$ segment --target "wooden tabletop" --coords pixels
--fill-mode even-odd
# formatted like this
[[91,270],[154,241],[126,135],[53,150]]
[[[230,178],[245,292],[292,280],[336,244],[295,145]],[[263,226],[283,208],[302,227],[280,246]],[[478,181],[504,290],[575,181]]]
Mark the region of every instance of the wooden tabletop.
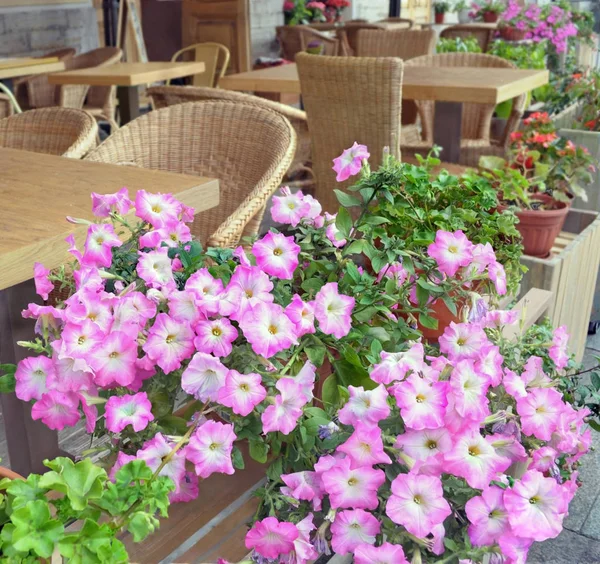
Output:
[[49,82],[53,84],[80,84],[96,86],[136,86],[164,80],[179,78],[205,72],[205,64],[201,62],[138,62],[136,63],[118,63],[105,66],[62,72],[49,76]]
[[[402,89],[402,98],[454,102],[469,102],[489,104],[497,104],[548,83],[549,78],[548,70],[533,70],[465,67],[454,68],[405,66]],[[218,82],[221,88],[235,90],[301,94],[296,64],[287,64],[275,67],[225,76]]]
[[65,220],[66,215],[93,220],[91,210],[91,192],[112,193],[127,185],[130,195],[133,200],[137,191],[143,189],[152,192],[172,193],[185,204],[195,208],[197,213],[216,207],[219,202],[219,180],[138,168],[83,161],[30,152],[0,148],[0,200],[2,204],[0,215],[0,290],[32,278],[34,262],[41,262],[48,268],[54,268],[66,262],[70,257],[64,239],[73,232],[81,250],[87,230],[85,225],[74,225]]
[[28,75],[40,74],[60,71],[64,70],[65,66],[57,57],[35,58],[16,58],[0,59],[0,79],[8,79]]

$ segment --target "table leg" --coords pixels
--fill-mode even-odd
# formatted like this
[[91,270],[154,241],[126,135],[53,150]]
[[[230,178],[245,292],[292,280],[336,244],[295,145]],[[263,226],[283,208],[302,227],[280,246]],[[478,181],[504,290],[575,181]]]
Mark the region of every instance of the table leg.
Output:
[[[49,429],[42,423],[31,419],[31,405],[16,398],[16,394],[0,394],[1,402],[11,469],[24,476],[32,472],[43,472],[48,469],[42,465],[45,458],[53,458],[61,454],[58,445],[58,436],[56,432]],[[16,340],[31,340],[34,335],[34,321],[22,318],[21,311],[26,308],[28,303],[35,301],[36,297],[33,282],[29,281],[0,292],[0,363],[15,363],[29,355],[29,351],[16,345]],[[8,461],[3,462],[6,466]]]
[[441,157],[442,161],[453,163],[459,163],[460,151],[462,112],[462,103],[436,101],[435,106],[434,131],[434,144],[442,147]]
[[140,116],[139,107],[139,90],[137,86],[130,86],[126,87],[120,86],[117,89],[117,94],[119,102],[119,112],[121,120],[121,126],[135,119]]

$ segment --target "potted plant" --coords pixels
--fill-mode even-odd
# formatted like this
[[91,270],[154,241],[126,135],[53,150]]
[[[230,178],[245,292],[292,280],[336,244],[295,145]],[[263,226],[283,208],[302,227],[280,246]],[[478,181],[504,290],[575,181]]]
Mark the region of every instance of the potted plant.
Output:
[[508,41],[520,41],[525,39],[528,31],[532,23],[525,15],[523,8],[514,0],[509,0],[505,10],[500,14],[500,22],[498,27],[501,37]]
[[285,0],[283,4],[284,19],[285,25],[302,25],[310,23],[312,16],[312,12],[307,8],[305,0]]
[[328,22],[334,23],[341,22],[343,13],[346,8],[350,6],[350,0],[325,0],[325,17]]
[[470,17],[475,21],[482,21],[486,23],[493,23],[497,22],[500,13],[504,12],[505,6],[501,0],[488,0],[482,4],[474,3],[471,4],[471,8]]
[[468,1],[464,0],[458,0],[454,5],[454,10],[457,14],[458,20],[461,24],[469,23],[470,20],[469,11],[470,13]]
[[323,2],[316,0],[311,0],[306,4],[306,8],[311,11],[311,22],[325,22],[326,20],[325,14],[326,6]]
[[450,5],[447,1],[443,0],[436,0],[433,5],[434,9],[435,23],[438,24],[444,24],[445,12],[449,11]]
[[481,53],[481,47],[476,38],[472,37],[460,38],[462,37],[457,37],[453,38],[439,38],[439,39],[436,45],[436,52],[439,53],[459,52],[472,53]]

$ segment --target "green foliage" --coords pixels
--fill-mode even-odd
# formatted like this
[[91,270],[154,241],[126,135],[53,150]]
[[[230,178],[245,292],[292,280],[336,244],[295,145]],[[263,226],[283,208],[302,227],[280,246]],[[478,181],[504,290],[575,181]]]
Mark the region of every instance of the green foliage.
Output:
[[436,48],[436,53],[452,53],[456,52],[471,53],[481,53],[482,51],[479,43],[475,37],[468,37],[464,38],[458,37],[453,38],[440,38],[437,43]]
[[545,59],[546,55],[546,47],[545,43],[529,44],[523,44],[512,42],[508,42],[500,39],[491,43],[488,50],[488,54],[497,56],[515,63],[518,68],[525,69],[546,69]]

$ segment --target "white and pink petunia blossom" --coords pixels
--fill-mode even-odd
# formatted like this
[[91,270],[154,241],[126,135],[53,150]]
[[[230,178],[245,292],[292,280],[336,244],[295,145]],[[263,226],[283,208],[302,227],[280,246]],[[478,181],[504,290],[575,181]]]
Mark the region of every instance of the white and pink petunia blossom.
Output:
[[231,353],[233,346],[232,344],[238,336],[238,331],[227,318],[219,318],[219,319],[199,321],[195,327],[196,336],[194,340],[194,345],[199,352],[211,353],[218,357],[226,357]]
[[276,304],[260,302],[248,309],[239,323],[243,333],[255,353],[268,359],[281,351],[289,348],[297,342],[294,326],[285,313],[282,307]]
[[485,332],[476,324],[451,322],[445,330],[443,334],[439,339],[440,351],[448,356],[451,361],[458,361],[464,359],[477,359],[483,347],[489,343]]
[[309,215],[311,208],[310,202],[304,199],[304,196],[301,191],[294,193],[290,191],[289,187],[282,187],[280,190],[281,196],[274,195],[272,199],[271,215],[273,220],[278,223],[295,227],[305,218]]
[[184,243],[191,241],[192,237],[190,229],[185,223],[178,221],[171,221],[159,228],[148,232],[142,235],[139,240],[139,248],[156,248],[161,246],[164,242],[167,247],[177,247]]
[[34,403],[31,410],[31,417],[35,420],[40,420],[49,428],[53,430],[61,430],[67,427],[73,426],[80,420],[79,405],[79,397],[77,393],[71,392],[61,392],[57,390],[49,390],[42,394],[41,398]]
[[29,401],[33,399],[39,400],[47,390],[49,381],[55,376],[55,369],[53,361],[49,358],[45,356],[38,356],[36,357],[27,357],[19,362],[15,374],[16,385],[15,386],[16,397],[23,401]]
[[328,240],[332,243],[335,248],[340,248],[346,245],[347,241],[343,236],[341,232],[338,228],[336,222],[337,214],[330,214],[325,211],[325,221],[326,229],[325,234]]
[[496,486],[491,486],[484,489],[481,495],[472,498],[465,504],[465,510],[470,523],[468,530],[470,541],[476,546],[481,546],[492,545],[499,540],[501,536],[510,532],[510,525],[508,521],[508,513],[503,501],[504,490]]
[[82,263],[87,266],[102,267],[110,267],[112,263],[112,248],[121,246],[122,242],[115,232],[112,224],[91,224],[88,229],[87,237],[85,242]]
[[490,279],[494,284],[496,291],[498,295],[505,295],[507,291],[507,282],[506,273],[504,267],[497,261],[490,264],[488,268],[488,274]]
[[137,274],[145,283],[147,287],[159,289],[165,288],[170,289],[175,289],[175,283],[173,275],[173,265],[171,260],[168,256],[168,249],[165,247],[161,247],[155,250],[146,253],[138,252],[139,259],[136,268]]
[[338,340],[349,334],[351,327],[351,316],[355,303],[355,298],[339,293],[337,283],[331,282],[326,284],[320,289],[315,298],[314,306],[315,316],[319,323],[319,328],[323,333],[335,336]]
[[197,499],[199,494],[199,481],[194,472],[188,472],[185,473],[183,478],[179,485],[178,492],[174,491],[169,494],[169,503],[186,503]]
[[33,303],[29,303],[27,309],[22,311],[22,317],[26,319],[36,319],[35,329],[36,334],[43,335],[46,330],[51,334],[59,330],[64,320],[64,310],[51,306],[44,306]]
[[128,189],[124,187],[116,193],[108,194],[100,194],[93,192],[91,193],[92,203],[92,211],[95,216],[105,218],[109,217],[111,213],[116,213],[122,216],[126,215],[134,204],[129,197]]
[[535,356],[531,356],[525,364],[525,369],[521,375],[521,377],[527,388],[537,388],[550,387],[552,384],[552,380],[547,376],[543,370],[543,360],[539,357]]
[[274,404],[267,407],[261,417],[264,433],[273,432],[278,431],[286,435],[293,431],[297,424],[298,420],[302,414],[302,407],[309,401],[301,384],[293,378],[282,378],[277,381],[276,387],[280,394],[275,397]]
[[224,290],[222,281],[213,277],[210,273],[207,268],[202,268],[190,276],[185,285],[185,289],[193,292],[197,298],[196,304],[198,308],[204,315],[209,316],[215,315],[219,312],[220,302],[223,296]]
[[308,333],[316,333],[315,325],[314,306],[313,302],[304,302],[298,294],[295,294],[292,299],[291,303],[285,308],[285,313],[295,327],[295,332],[298,338]]
[[311,362],[307,361],[298,373],[293,379],[295,383],[299,385],[301,389],[301,394],[304,398],[305,404],[312,400],[314,396],[313,393],[316,375],[316,367]]
[[281,480],[287,485],[281,488],[281,493],[299,501],[307,501],[312,502],[314,510],[319,510],[321,507],[321,499],[323,495],[316,473],[313,471],[303,471],[281,475]]
[[340,156],[332,160],[334,164],[333,169],[336,173],[336,182],[342,182],[359,173],[362,167],[362,161],[365,159],[369,159],[370,155],[366,145],[361,145],[356,142],[349,148],[344,150]]
[[159,228],[168,223],[178,221],[178,217],[182,210],[181,205],[171,194],[150,193],[140,189],[136,194],[135,205],[136,216],[151,224],[155,228]]
[[169,316],[176,321],[183,321],[188,323],[191,327],[195,327],[200,321],[206,319],[206,316],[202,310],[197,304],[198,300],[196,293],[190,290],[184,290],[180,291],[173,291],[169,293],[168,300]]
[[241,320],[244,314],[252,307],[260,303],[270,303],[274,301],[274,296],[270,293],[273,289],[273,284],[268,275],[259,268],[254,266],[239,266],[235,270],[225,291],[219,302],[219,307],[218,311],[220,315],[227,316],[236,321]]
[[194,334],[190,326],[185,322],[173,320],[169,315],[160,312],[157,316],[153,325],[149,331],[147,340],[143,347],[149,358],[154,361],[167,374],[180,368],[182,361],[190,357],[194,351],[194,346],[193,342]]
[[34,265],[34,280],[35,290],[38,295],[44,300],[48,300],[48,296],[50,292],[54,289],[54,285],[49,279],[50,270],[45,268],[41,263],[37,262]]
[[487,311],[485,318],[482,320],[481,325],[486,328],[491,328],[498,329],[506,325],[511,325],[517,322],[519,314],[518,310],[493,310],[488,312]]
[[134,431],[139,432],[146,428],[149,422],[155,419],[151,411],[152,406],[145,392],[141,392],[134,395],[110,396],[105,406],[106,429],[114,433],[119,433],[129,425],[132,425]]
[[503,374],[502,365],[504,360],[498,347],[494,345],[484,345],[475,364],[476,371],[483,374],[488,377],[491,386],[496,387],[502,382]]
[[293,553],[286,556],[290,564],[295,561],[298,564],[306,564],[319,558],[319,554],[313,545],[310,538],[311,533],[316,527],[313,523],[313,514],[309,513],[306,517],[296,524],[299,534],[298,538],[294,542],[294,549]]
[[566,367],[569,359],[568,350],[568,343],[569,335],[566,331],[567,327],[563,325],[554,330],[553,335],[552,346],[550,347],[548,352],[550,357],[553,361],[557,369],[561,370]]
[[357,547],[354,552],[354,564],[410,564],[405,556],[403,549],[401,545],[394,545],[386,542],[377,547],[368,544],[364,544]]
[[355,425],[355,430],[346,442],[337,447],[337,451],[344,453],[350,458],[352,468],[364,466],[372,466],[376,464],[390,464],[392,459],[385,453],[380,427],[359,422]]
[[247,549],[252,549],[260,556],[267,559],[275,560],[288,554],[294,549],[294,541],[298,538],[299,534],[298,528],[293,523],[285,522],[280,522],[276,517],[267,517],[261,521],[257,521],[247,533],[245,539],[245,545]]
[[556,450],[548,446],[544,446],[534,451],[532,462],[529,467],[531,469],[537,470],[543,473],[547,472],[556,466],[556,460],[558,457]]
[[182,375],[181,385],[184,391],[202,402],[217,401],[218,397],[219,391],[225,384],[226,377],[229,370],[221,363],[219,359],[205,353],[197,352],[192,358]]
[[549,441],[557,427],[560,414],[565,409],[565,405],[559,392],[552,388],[535,388],[528,391],[527,396],[517,399],[517,411],[521,419],[521,425],[523,433],[527,435],[532,435],[541,440],[545,441]]
[[526,384],[522,377],[517,374],[511,370],[505,367],[502,383],[507,393],[511,395],[514,399],[525,398],[527,395]]
[[425,460],[431,457],[439,454],[443,454],[450,451],[452,447],[452,439],[450,433],[445,428],[441,427],[437,429],[412,430],[408,429],[404,434],[398,435],[396,439],[395,448],[401,448],[407,455],[416,460]]
[[466,267],[472,262],[473,258],[472,250],[473,245],[461,230],[455,231],[454,233],[441,230],[437,230],[435,242],[429,245],[427,252],[430,257],[436,260],[440,272],[448,276],[453,277],[460,267]]
[[489,414],[488,400],[486,394],[490,384],[487,375],[477,371],[473,361],[466,359],[458,362],[452,372],[450,383],[450,387],[454,395],[456,411],[463,417],[479,422],[483,421]]
[[[89,320],[96,324],[101,331],[108,333],[113,327],[113,316],[111,307],[108,299],[102,299],[102,296],[92,291],[88,291],[84,288],[72,297],[69,301],[69,307],[65,310],[64,317],[66,321],[78,324],[80,324],[87,320]],[[76,302],[71,300],[77,296]]]
[[115,331],[107,335],[104,339],[88,356],[94,376],[94,382],[100,387],[128,386],[134,381],[136,374],[136,365],[138,350],[137,342],[128,334],[119,331]]
[[475,275],[484,273],[488,266],[496,261],[496,255],[490,243],[486,243],[484,244],[476,244],[471,248],[472,254],[472,261],[467,270],[470,275]]
[[219,390],[217,401],[221,404],[231,408],[233,412],[239,415],[246,416],[251,413],[255,406],[262,402],[268,393],[262,385],[262,379],[260,375],[255,373],[241,374],[235,370],[229,370],[226,376],[224,386]]
[[85,360],[81,359],[74,359],[69,357],[65,357],[61,359],[55,354],[53,357],[54,372],[50,374],[47,382],[48,388],[66,392],[90,391],[95,387],[92,370]]
[[501,536],[498,542],[502,555],[506,557],[506,562],[513,564],[527,564],[529,547],[530,548],[534,541],[526,538],[518,537],[512,533],[508,533]]
[[335,509],[343,508],[366,509],[372,510],[377,508],[379,504],[377,493],[379,488],[385,481],[385,474],[382,470],[373,468],[369,466],[362,466],[351,469],[351,459],[347,458],[341,460],[330,470],[322,476],[323,489],[329,496],[331,507]]
[[191,437],[185,452],[187,459],[195,465],[196,474],[202,478],[206,478],[216,472],[230,475],[234,474],[234,469],[232,464],[231,455],[233,444],[236,438],[232,425],[209,420],[202,424]]
[[388,394],[384,385],[380,384],[378,387],[372,390],[366,390],[362,387],[348,386],[349,400],[338,413],[338,418],[341,423],[354,426],[358,422],[362,422],[375,425],[380,421],[389,416],[390,408],[387,402]]
[[376,536],[380,531],[380,523],[376,517],[364,510],[359,509],[341,511],[336,514],[335,519],[331,526],[332,537],[331,542],[332,547],[335,554],[342,555],[354,552],[357,547],[366,544],[372,545],[375,541]]
[[396,353],[381,352],[381,361],[373,367],[370,376],[373,381],[383,384],[389,384],[395,381],[403,380],[409,372],[419,372],[423,370],[425,366],[424,359],[424,346],[420,343],[415,343],[408,351]]
[[558,536],[562,530],[562,522],[568,510],[568,494],[565,487],[558,484],[554,478],[548,478],[536,470],[528,470],[523,477],[512,486],[504,491],[504,502],[508,512],[508,519],[513,531],[516,536],[540,542]]
[[137,291],[133,291],[120,298],[114,309],[114,318],[113,329],[118,329],[114,324],[134,324],[140,326],[144,326],[147,321],[155,317],[157,309],[156,305],[142,293]]
[[528,458],[527,452],[523,446],[514,435],[495,433],[497,434],[487,435],[485,438],[493,447],[498,455],[511,460],[511,462],[526,462]]
[[464,478],[471,487],[478,489],[485,489],[493,479],[511,465],[511,460],[501,456],[495,451],[494,447],[485,440],[478,431],[472,431],[459,438],[453,446],[452,450],[444,455],[446,471],[460,477]]
[[431,533],[434,526],[442,523],[452,512],[450,506],[443,496],[443,490],[441,481],[438,477],[410,474],[401,474],[395,478],[391,485],[392,494],[387,502],[386,513],[394,523],[404,526],[408,532],[420,538],[424,537]]
[[[90,320],[87,320],[80,324],[66,323],[62,330],[60,346],[58,350],[60,359],[66,356],[73,358],[86,358],[95,347],[105,338],[105,334],[101,331],[97,325]],[[53,346],[58,345],[60,341],[54,341]]]
[[[160,466],[165,458],[173,451],[175,444],[166,439],[161,433],[157,433],[153,438],[145,443],[142,449],[138,450],[136,454],[136,458],[145,461],[147,465],[152,471],[156,471]],[[159,472],[159,476],[165,476],[171,479],[175,485],[175,493],[179,492],[181,483],[185,475],[186,471],[185,465],[186,461],[183,451],[177,451]]]
[[121,468],[130,462],[138,459],[135,455],[129,455],[121,451],[119,451],[117,455],[117,459],[110,469],[108,476],[111,481],[115,483],[115,477],[118,471]]
[[296,244],[293,237],[287,237],[280,233],[269,232],[253,244],[252,251],[256,258],[257,266],[269,275],[282,279],[292,279],[299,262],[298,256],[300,251],[300,246]]
[[396,383],[392,389],[392,393],[395,397],[403,419],[407,428],[418,430],[427,429],[433,429],[443,426],[446,407],[448,403],[448,382],[428,382],[416,374],[412,374],[406,380]]

